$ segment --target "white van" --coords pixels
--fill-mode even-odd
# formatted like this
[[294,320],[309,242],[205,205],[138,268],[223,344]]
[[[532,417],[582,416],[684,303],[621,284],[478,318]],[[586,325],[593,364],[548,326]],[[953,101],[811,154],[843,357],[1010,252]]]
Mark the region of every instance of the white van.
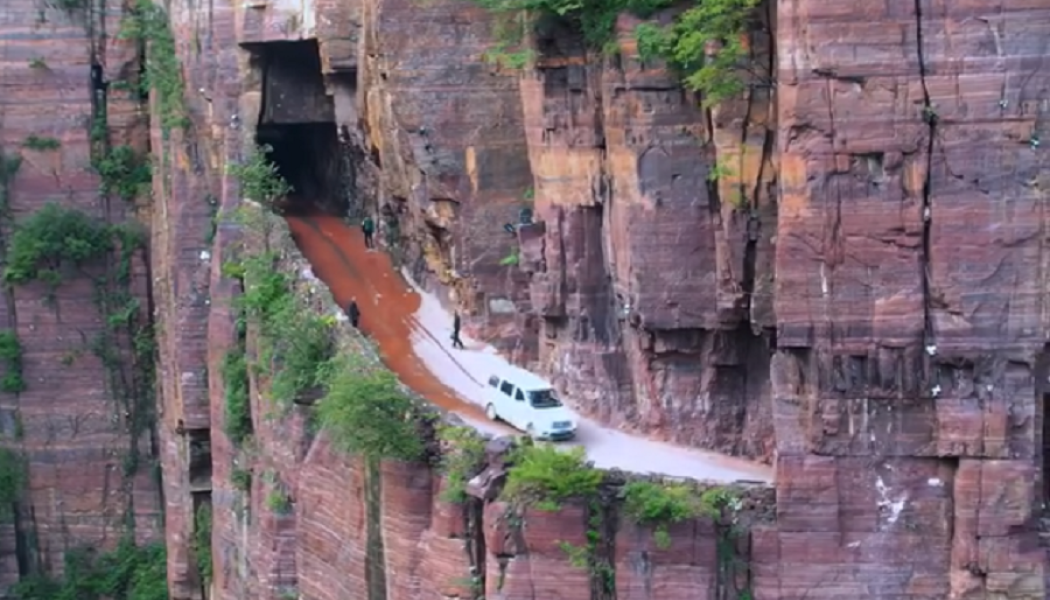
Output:
[[489,419],[504,421],[535,439],[556,441],[567,440],[575,436],[577,424],[571,412],[565,408],[548,382],[527,371],[515,367],[511,367],[499,373],[491,375],[488,380],[486,413]]

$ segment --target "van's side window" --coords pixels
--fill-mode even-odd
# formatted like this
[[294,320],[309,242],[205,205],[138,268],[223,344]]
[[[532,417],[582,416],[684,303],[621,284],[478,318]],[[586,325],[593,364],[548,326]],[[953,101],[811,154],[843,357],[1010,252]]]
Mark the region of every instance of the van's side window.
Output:
[[514,386],[510,382],[504,381],[500,387],[501,392],[505,394],[506,396],[511,397],[514,391]]
[[499,386],[500,380],[498,376],[493,375],[489,378],[488,383],[490,387],[496,388]]
[[517,401],[524,402],[525,398],[521,390],[519,389],[518,389],[515,396],[515,400]]

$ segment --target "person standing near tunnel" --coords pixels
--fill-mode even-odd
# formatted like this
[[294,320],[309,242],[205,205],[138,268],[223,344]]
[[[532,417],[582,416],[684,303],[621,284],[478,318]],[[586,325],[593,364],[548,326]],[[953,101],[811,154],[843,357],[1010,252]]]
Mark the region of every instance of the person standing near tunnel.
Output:
[[457,310],[454,314],[453,325],[453,329],[451,337],[452,345],[454,349],[464,349],[464,345],[460,339],[461,319],[459,312]]
[[346,313],[353,327],[358,329],[360,317],[360,311],[356,301],[356,297],[352,297],[346,309]]
[[374,250],[375,248],[373,236],[375,232],[375,224],[373,218],[368,214],[363,221],[361,226],[364,237],[365,245],[368,250]]

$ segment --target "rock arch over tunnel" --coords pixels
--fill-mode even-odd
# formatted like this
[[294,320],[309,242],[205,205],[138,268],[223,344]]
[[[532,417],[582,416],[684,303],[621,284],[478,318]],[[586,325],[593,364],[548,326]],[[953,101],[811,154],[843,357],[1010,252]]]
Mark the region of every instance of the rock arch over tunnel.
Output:
[[336,126],[333,99],[327,92],[322,73],[322,65],[316,40],[259,44],[252,48],[255,65],[261,76],[261,107],[256,128],[256,143],[272,147],[271,159],[280,173],[294,189],[283,207],[286,212],[300,214],[319,210],[334,214],[347,214],[352,176]]

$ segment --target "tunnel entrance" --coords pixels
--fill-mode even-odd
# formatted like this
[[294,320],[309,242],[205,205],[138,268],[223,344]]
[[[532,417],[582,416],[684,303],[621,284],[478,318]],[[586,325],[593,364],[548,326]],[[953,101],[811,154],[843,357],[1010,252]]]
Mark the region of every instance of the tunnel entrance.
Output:
[[309,124],[259,125],[256,137],[257,143],[270,145],[274,149],[270,157],[281,174],[293,188],[291,196],[281,207],[284,212],[299,214],[318,211],[339,214],[346,214],[346,196],[343,184],[340,156],[341,149],[334,123],[307,123]]
[[346,214],[348,178],[343,171],[342,148],[335,123],[334,103],[325,86],[317,40],[260,44],[250,48],[254,54],[253,66],[260,72],[262,88],[261,108],[256,129],[256,143],[272,147],[271,160],[294,190],[289,198],[277,207],[280,211],[300,214],[315,212]]

